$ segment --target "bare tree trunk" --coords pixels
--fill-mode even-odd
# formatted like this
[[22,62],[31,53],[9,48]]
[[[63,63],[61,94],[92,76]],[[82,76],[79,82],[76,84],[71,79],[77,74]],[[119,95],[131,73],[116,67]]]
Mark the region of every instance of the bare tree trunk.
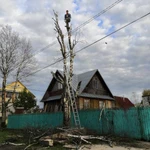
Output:
[[2,89],[2,120],[1,127],[6,127],[6,108],[5,104],[6,100],[6,79],[7,79],[6,75],[3,76]]
[[63,66],[64,64],[63,69],[63,93],[62,98],[64,117],[63,122],[64,126],[70,126],[71,114],[70,98],[69,95],[68,91],[69,87],[68,82],[69,79],[67,67],[67,55],[66,48],[64,40],[64,36],[58,22],[58,17],[57,13],[54,12],[54,14],[55,18],[53,18],[55,26],[55,30],[57,34],[58,33],[57,39],[59,43],[60,47],[60,50],[63,57]]
[[[67,88],[68,90],[68,85],[66,84],[68,79],[67,76],[66,72],[65,72],[67,67],[64,65],[64,77],[63,92],[63,98],[62,96],[63,102],[63,107],[64,111],[63,109],[64,115],[64,117],[63,122],[64,126],[70,126],[70,116],[71,118],[70,113],[69,98],[68,92]],[[65,60],[64,59],[64,64],[66,64]]]
[[[66,24],[66,27],[68,35],[68,44],[69,46],[68,53],[66,52],[66,48],[64,40],[64,34],[63,34],[61,29],[59,25],[58,18],[58,16],[56,12],[54,10],[54,14],[55,18],[53,18],[55,26],[54,30],[55,30],[58,35],[57,38],[58,42],[60,46],[60,50],[63,58],[63,90],[63,94],[62,98],[63,102],[64,120],[64,126],[70,126],[71,116],[71,102],[72,98],[74,98],[71,94],[73,90],[72,85],[73,68],[74,56],[73,50],[75,46],[77,43],[78,42],[74,40],[72,44],[71,37],[71,27],[69,27],[69,24]],[[69,56],[70,60],[68,60],[70,63],[70,65],[67,69],[67,59]]]
[[67,55],[64,43],[64,41],[62,41],[64,49],[64,54],[63,58],[64,56],[63,60],[64,66],[64,71],[63,69],[64,73],[64,82],[63,89],[64,87],[63,92],[64,93],[63,96],[64,94],[63,99],[64,113],[64,117],[63,122],[64,126],[68,126],[66,127],[70,126],[70,121],[71,117],[70,110],[69,95],[68,90],[68,83],[67,85],[68,81],[68,77],[67,66]]
[[[10,101],[12,100],[11,98],[6,100],[6,82],[9,75],[11,75],[15,74],[16,76],[17,82],[19,76],[23,76],[27,74],[27,73],[31,71],[31,67],[34,68],[29,65],[33,63],[32,62],[31,55],[32,57],[31,49],[31,45],[29,41],[28,41],[24,38],[20,38],[17,32],[12,31],[12,28],[9,26],[5,26],[1,28],[0,29],[0,75],[1,75],[3,79],[2,84],[2,122],[3,126],[5,126],[6,116],[6,111],[9,106],[8,106]],[[13,93],[14,95],[15,91],[16,85],[15,85]]]

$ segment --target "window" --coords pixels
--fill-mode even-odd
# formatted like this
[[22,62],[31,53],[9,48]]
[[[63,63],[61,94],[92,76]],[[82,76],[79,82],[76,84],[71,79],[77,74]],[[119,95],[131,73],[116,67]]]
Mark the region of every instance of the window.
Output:
[[100,109],[104,107],[104,102],[103,101],[99,101],[99,107]]
[[86,109],[90,108],[90,100],[88,99],[84,99],[84,109]]
[[58,82],[58,89],[62,89],[62,84]]
[[79,100],[79,109],[83,109],[84,107],[84,99],[80,99],[82,100]]
[[6,97],[11,98],[12,94],[11,92],[7,92],[7,93]]
[[93,81],[92,85],[93,83],[93,88],[98,89],[98,80],[99,79],[95,78],[94,77]]

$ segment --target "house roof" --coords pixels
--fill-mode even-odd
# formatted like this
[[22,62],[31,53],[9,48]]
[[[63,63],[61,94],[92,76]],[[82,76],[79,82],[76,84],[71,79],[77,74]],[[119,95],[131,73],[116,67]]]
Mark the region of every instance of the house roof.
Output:
[[78,75],[78,81],[81,81],[82,82],[81,85],[79,93],[81,93],[85,88],[92,78],[96,72],[98,70],[91,70],[93,71],[89,71]]
[[45,102],[48,101],[57,100],[61,99],[61,95],[56,95],[58,96],[52,96],[46,99]]
[[[92,78],[96,73],[97,71],[99,75],[105,85],[111,94],[112,95],[111,91],[109,89],[104,80],[97,69],[94,70],[90,71],[82,73],[83,74],[77,74],[79,75],[75,74],[73,75],[72,82],[72,86],[74,90],[76,90],[79,82],[81,81],[81,86],[80,87],[79,94],[81,94],[85,88]],[[58,70],[58,71],[63,77],[63,72]]]
[[99,99],[108,100],[113,100],[115,99],[111,97],[106,95],[98,95],[86,93],[83,93],[78,96],[89,98]]
[[[79,96],[89,97],[90,96],[94,98],[100,98],[100,96],[94,96],[94,94],[90,94],[90,95],[86,93],[86,94],[84,93],[83,95],[83,92],[86,87],[91,80],[93,76],[97,73],[98,73],[99,78],[100,78],[107,89],[109,91],[110,95],[111,96],[107,96],[107,99],[104,95],[103,98],[105,99],[114,100],[113,96],[111,92],[105,82],[101,75],[97,69],[90,71],[80,74],[76,75],[78,74],[73,74],[72,82],[72,86],[74,90],[76,90],[79,82],[81,81],[81,83],[79,91]],[[53,78],[48,87],[47,90],[50,90],[51,88],[52,83],[56,80]],[[55,74],[59,73],[57,74],[60,74],[63,78],[63,72],[59,70],[57,70]],[[41,101],[48,101],[44,99],[44,97],[46,93],[45,93]]]
[[116,101],[119,105],[121,108],[125,109],[129,109],[130,107],[134,107],[134,105],[128,98],[124,97],[114,96],[114,97]]
[[[6,85],[6,91],[9,92],[13,92],[14,90],[15,85],[16,87],[15,92],[18,93],[22,92],[25,88],[26,89],[28,93],[29,91],[35,98],[35,95],[27,89],[27,87],[18,80],[18,81],[11,82],[11,83]],[[2,88],[0,88],[0,91],[2,91]]]

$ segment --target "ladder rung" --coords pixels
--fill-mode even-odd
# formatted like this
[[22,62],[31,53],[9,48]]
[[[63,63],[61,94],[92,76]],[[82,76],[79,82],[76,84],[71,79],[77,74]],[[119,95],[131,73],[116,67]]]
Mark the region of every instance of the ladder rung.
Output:
[[78,109],[76,103],[75,94],[73,88],[71,86],[71,84],[68,90],[69,90],[69,95],[71,102],[72,110],[74,118],[75,124],[76,126],[80,127],[80,120],[78,112]]

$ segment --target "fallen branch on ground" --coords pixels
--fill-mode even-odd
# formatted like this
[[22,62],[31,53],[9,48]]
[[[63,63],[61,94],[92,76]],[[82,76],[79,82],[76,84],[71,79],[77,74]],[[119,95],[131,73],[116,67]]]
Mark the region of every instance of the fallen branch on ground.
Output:
[[16,143],[8,142],[8,144],[16,146],[21,146],[26,144],[24,143]]
[[104,136],[100,137],[96,137],[89,135],[85,136],[79,135],[75,135],[69,134],[66,136],[74,138],[78,138],[83,141],[89,144],[93,144],[90,142],[86,140],[90,139],[89,140],[93,139],[97,139],[103,141],[108,142],[111,147],[112,147],[112,141],[108,139],[107,140]]
[[7,145],[20,146],[22,146],[26,144],[24,143],[16,143],[8,142],[4,142],[6,143],[1,143],[0,146]]
[[24,150],[26,150],[30,147],[39,143],[37,142],[35,143],[30,144],[26,147],[25,148]]
[[42,134],[33,138],[33,140],[35,140],[39,139],[48,133],[51,129],[49,129]]

